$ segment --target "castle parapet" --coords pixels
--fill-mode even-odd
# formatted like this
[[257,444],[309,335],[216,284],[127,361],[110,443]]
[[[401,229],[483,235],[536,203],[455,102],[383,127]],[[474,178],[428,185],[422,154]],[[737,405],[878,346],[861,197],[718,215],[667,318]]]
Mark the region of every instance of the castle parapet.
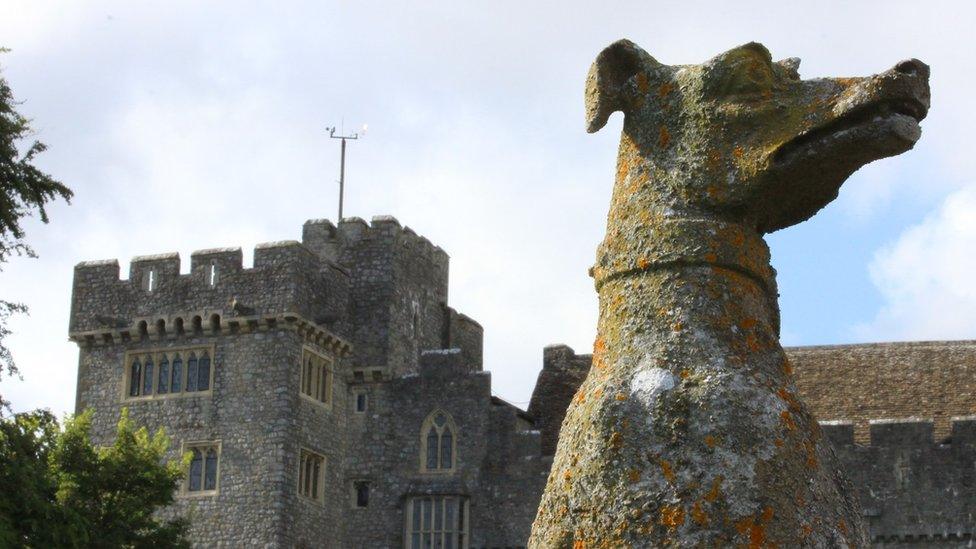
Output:
[[870,438],[870,445],[880,447],[892,446],[913,447],[933,444],[934,428],[933,421],[914,418],[906,419],[893,419],[873,420],[869,422]]
[[854,445],[854,426],[853,422],[843,421],[826,421],[820,423],[821,430],[825,438],[835,447],[846,446],[850,446]]
[[432,378],[442,378],[462,376],[466,374],[469,370],[463,362],[463,357],[460,349],[454,348],[452,349],[445,349],[425,350],[421,352],[419,366],[419,372],[421,377]]
[[588,373],[592,360],[592,355],[580,355],[567,345],[557,344],[545,347],[543,351],[543,368],[538,377],[530,402],[528,412],[534,419],[541,432],[542,451],[546,455],[553,455],[557,444],[560,427],[572,398]]
[[130,262],[129,282],[136,285],[146,291],[152,291],[172,283],[180,276],[180,258],[178,253],[168,253],[133,257]]
[[236,248],[221,248],[207,249],[194,251],[191,255],[191,276],[195,279],[209,285],[216,285],[221,277],[238,273],[243,270],[243,257],[242,248]]
[[105,330],[123,330],[135,337],[163,337],[175,334],[175,319],[200,319],[201,330],[217,331],[211,328],[213,319],[229,320],[235,317],[272,317],[282,314],[298,315],[315,322],[343,317],[348,275],[342,270],[322,261],[308,248],[295,240],[257,245],[254,251],[254,267],[244,269],[241,248],[200,249],[191,255],[189,274],[182,275],[179,253],[171,253],[136,257],[131,260],[128,280],[121,279],[118,260],[82,262],[75,267],[69,332],[75,340],[105,339],[98,332]]
[[387,215],[374,216],[368,223],[360,217],[349,217],[342,219],[336,226],[329,219],[314,219],[306,221],[303,227],[302,243],[321,258],[336,262],[342,258],[343,250],[355,247],[364,241],[385,241],[410,250],[412,254],[431,262],[444,272],[445,279],[450,257],[444,250],[433,244],[426,238],[417,234],[414,230],[407,226],[403,226],[395,217]]

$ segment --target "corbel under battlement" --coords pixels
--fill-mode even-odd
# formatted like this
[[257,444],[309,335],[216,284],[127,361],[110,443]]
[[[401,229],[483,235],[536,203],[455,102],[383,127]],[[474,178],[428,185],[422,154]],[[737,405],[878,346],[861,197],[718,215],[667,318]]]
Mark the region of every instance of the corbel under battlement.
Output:
[[321,326],[297,313],[283,313],[272,315],[236,316],[223,319],[222,311],[199,311],[162,317],[146,317],[133,319],[132,323],[122,327],[107,326],[96,330],[69,332],[69,339],[84,348],[111,345],[136,341],[163,341],[198,336],[221,336],[280,330],[294,330],[308,342],[330,350],[338,356],[346,356],[352,352],[352,344]]

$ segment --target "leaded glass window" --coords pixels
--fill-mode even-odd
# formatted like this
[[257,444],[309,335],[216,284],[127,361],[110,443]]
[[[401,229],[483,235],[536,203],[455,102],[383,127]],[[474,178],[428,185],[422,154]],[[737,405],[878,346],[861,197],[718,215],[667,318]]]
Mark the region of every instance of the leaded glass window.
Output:
[[151,395],[153,392],[153,383],[154,365],[151,357],[146,357],[144,362],[143,387],[142,395]]
[[[178,396],[188,393],[209,391],[213,385],[214,365],[212,358],[212,351],[205,348],[198,349],[162,350],[151,352],[133,352],[127,355],[128,366],[125,370],[125,395],[129,398],[145,398]],[[189,353],[189,361],[182,357]]]
[[169,362],[166,356],[164,354],[159,364],[159,371],[157,385],[157,394],[165,394],[168,392],[169,382]]
[[132,362],[130,372],[129,395],[131,397],[139,396],[141,384],[141,364],[137,357]]
[[313,400],[331,407],[332,401],[333,371],[333,361],[306,348],[303,353],[301,368],[302,379],[300,385],[302,394]]
[[208,353],[204,352],[199,360],[197,390],[200,391],[205,391],[209,389],[210,375],[210,358]]
[[421,470],[428,472],[450,472],[454,470],[456,458],[455,425],[453,420],[449,414],[442,410],[436,410],[428,416],[422,427],[421,452]]
[[172,364],[171,391],[174,393],[180,393],[182,389],[183,360],[178,353],[174,356]]
[[194,447],[191,451],[192,456],[190,464],[190,468],[188,482],[188,490],[192,492],[201,490],[201,485],[203,470],[203,456],[201,451]]
[[309,450],[303,448],[300,452],[299,469],[299,494],[310,499],[320,502],[324,500],[325,457]]
[[190,467],[185,482],[185,492],[192,494],[199,494],[217,491],[218,486],[220,451],[220,442],[202,442],[186,444],[185,448],[191,455]]
[[466,497],[449,495],[451,496],[433,496],[410,498],[407,503],[405,516],[406,522],[406,532],[405,545],[407,549],[467,549],[469,537],[468,526],[469,505]]

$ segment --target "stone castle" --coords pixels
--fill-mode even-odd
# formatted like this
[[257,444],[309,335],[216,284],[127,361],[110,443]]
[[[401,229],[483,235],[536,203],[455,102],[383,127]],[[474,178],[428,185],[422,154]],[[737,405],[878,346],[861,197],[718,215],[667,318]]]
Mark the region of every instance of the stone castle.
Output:
[[[240,248],[196,251],[191,256],[189,274],[183,274],[177,253],[133,258],[128,278],[121,279],[118,261],[83,262],[75,269],[69,333],[80,349],[76,410],[93,409],[93,442],[109,443],[123,407],[139,425],[167,428],[173,455],[192,454],[190,469],[171,512],[191,517],[191,537],[197,546],[500,548],[524,548],[548,474],[563,417],[593,358],[559,345],[546,348],[541,372],[527,412],[492,396],[490,374],[482,368],[482,327],[448,306],[448,254],[392,217],[376,217],[369,223],[357,218],[306,221],[301,240],[257,245],[252,268],[244,268]],[[976,523],[976,342],[931,342],[787,348],[801,396],[815,413],[859,493],[873,543],[879,547],[957,547],[971,544]]]

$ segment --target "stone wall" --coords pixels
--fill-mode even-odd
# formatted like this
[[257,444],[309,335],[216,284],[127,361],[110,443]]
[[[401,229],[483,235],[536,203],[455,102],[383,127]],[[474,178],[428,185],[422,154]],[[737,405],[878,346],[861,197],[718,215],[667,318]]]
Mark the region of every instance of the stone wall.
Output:
[[593,355],[578,355],[567,345],[550,345],[543,350],[543,368],[538,377],[530,402],[528,413],[533,417],[542,437],[541,446],[544,454],[554,455],[561,426],[569,403],[588,373]]
[[853,423],[840,423],[823,426],[824,431],[833,443],[835,451],[854,482],[867,520],[872,541],[879,547],[970,547],[976,530],[976,469],[973,465],[976,454],[976,418],[959,418],[950,422],[950,439],[940,441],[933,437],[933,423],[929,421],[872,421],[869,426],[869,439],[866,444],[855,444]]

